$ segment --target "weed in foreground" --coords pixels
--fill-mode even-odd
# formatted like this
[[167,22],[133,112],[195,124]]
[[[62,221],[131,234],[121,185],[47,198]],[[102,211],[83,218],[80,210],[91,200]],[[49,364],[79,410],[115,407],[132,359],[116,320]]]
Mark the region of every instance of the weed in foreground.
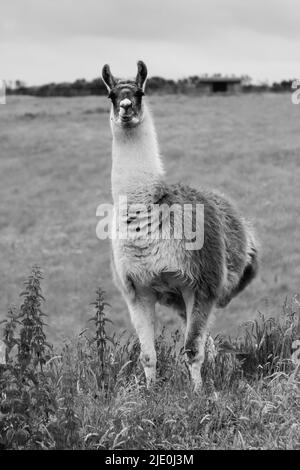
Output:
[[[10,308],[4,321],[0,360],[0,446],[7,449],[205,449],[300,448],[300,419],[299,366],[292,358],[293,346],[299,338],[299,304],[296,298],[284,305],[282,315],[277,318],[266,318],[262,315],[241,328],[241,333],[235,340],[219,336],[213,341],[216,351],[214,355],[208,347],[202,371],[204,382],[204,390],[201,396],[193,394],[182,346],[182,338],[177,330],[168,336],[164,329],[156,339],[158,362],[158,380],[156,386],[147,391],[142,368],[139,362],[139,345],[136,337],[126,337],[126,333],[109,335],[107,326],[110,322],[104,292],[98,288],[89,325],[78,337],[55,352],[48,343],[45,328],[43,308],[44,300],[41,289],[42,274],[39,268],[35,267],[25,284],[20,308]],[[218,400],[209,400],[212,389],[218,392]]]

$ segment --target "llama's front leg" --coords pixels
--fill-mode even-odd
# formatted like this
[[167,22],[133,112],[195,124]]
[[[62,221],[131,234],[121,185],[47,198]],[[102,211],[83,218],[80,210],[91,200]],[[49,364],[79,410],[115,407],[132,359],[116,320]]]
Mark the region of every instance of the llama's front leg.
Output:
[[186,306],[186,319],[185,348],[188,358],[189,368],[195,391],[199,391],[202,387],[201,368],[205,355],[205,345],[207,337],[206,328],[209,315],[212,309],[212,302],[204,302],[201,298],[199,294],[191,289],[184,289],[183,294]]
[[139,338],[141,349],[140,359],[143,366],[146,378],[147,388],[156,381],[156,362],[155,339],[155,304],[156,300],[154,296],[151,292],[136,292],[136,295],[134,299],[127,299],[128,306],[131,320]]

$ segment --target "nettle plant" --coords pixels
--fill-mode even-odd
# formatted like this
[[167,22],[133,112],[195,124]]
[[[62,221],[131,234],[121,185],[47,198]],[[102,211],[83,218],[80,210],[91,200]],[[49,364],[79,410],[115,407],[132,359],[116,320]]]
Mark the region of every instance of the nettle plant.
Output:
[[1,444],[6,448],[19,448],[26,445],[33,446],[45,432],[43,426],[51,413],[55,411],[55,399],[51,388],[43,371],[44,366],[51,356],[51,346],[47,343],[44,329],[45,325],[44,321],[45,315],[42,310],[43,299],[40,283],[42,279],[42,273],[38,267],[34,267],[30,276],[25,282],[25,289],[21,294],[22,302],[19,310],[15,307],[10,309],[6,319],[1,322],[4,326],[3,331],[3,341],[5,348],[5,362],[1,364],[0,383],[0,409],[1,413],[0,430]]
[[[216,355],[211,355],[212,349],[208,344],[202,372],[204,380],[206,396],[200,397],[189,392],[190,379],[179,331],[169,335],[164,330],[156,337],[156,348],[159,360],[157,370],[158,382],[150,391],[145,388],[145,377],[139,360],[140,348],[137,338],[123,334],[109,334],[107,308],[104,290],[97,290],[89,325],[79,336],[55,351],[47,341],[43,296],[41,288],[42,274],[38,267],[34,267],[21,294],[21,306],[9,309],[6,319],[2,321],[2,334],[0,342],[0,449],[48,449],[149,448],[149,441],[160,448],[165,440],[175,439],[179,436],[182,423],[193,423],[191,440],[200,432],[204,417],[211,413],[211,423],[220,422],[217,412],[225,406],[228,396],[232,394],[232,407],[238,399],[237,390],[249,390],[253,386],[271,393],[276,384],[287,379],[290,392],[289,400],[293,400],[293,394],[299,379],[299,363],[292,360],[293,347],[300,339],[300,306],[297,300],[285,305],[283,315],[277,319],[261,317],[245,325],[238,339],[232,340],[219,336],[215,338]],[[170,423],[169,406],[178,420],[172,420],[172,439],[169,435],[169,424],[164,424],[164,417]],[[219,395],[218,401],[206,404],[206,399],[213,396],[216,390]],[[176,400],[180,403],[178,410],[172,406]],[[187,399],[188,407],[182,405],[183,396]],[[210,434],[207,439],[211,442]]]
[[59,353],[55,352],[47,340],[44,320],[47,315],[43,311],[44,298],[41,290],[42,272],[38,267],[34,267],[29,277],[24,283],[25,288],[20,295],[22,299],[20,307],[13,307],[8,310],[7,317],[2,322],[2,338],[0,342],[0,448],[10,449],[35,448],[47,449],[78,448],[84,447],[84,438],[79,434],[83,426],[83,419],[80,413],[86,407],[82,403],[85,397],[108,399],[117,384],[137,368],[139,352],[135,342],[125,341],[121,346],[119,338],[109,336],[106,330],[106,324],[111,321],[106,314],[107,303],[104,297],[105,293],[99,288],[96,293],[96,300],[91,304],[94,308],[90,320],[92,329],[85,329],[75,341],[65,344]]
[[[72,345],[65,345],[60,355],[54,355],[52,347],[47,341],[44,319],[47,315],[43,312],[42,307],[45,300],[41,291],[42,272],[38,267],[34,267],[31,274],[24,284],[25,288],[20,294],[22,301],[19,308],[15,307],[9,309],[7,316],[1,323],[3,327],[3,333],[1,342],[0,377],[0,447],[5,449],[22,448],[71,448],[80,447],[79,436],[80,421],[75,410],[80,376],[79,371],[83,364],[74,359]],[[95,322],[96,336],[86,342],[89,348],[94,342],[100,370],[97,375],[99,388],[103,385],[109,375],[106,367],[107,359],[107,342],[113,340],[105,333],[105,324],[108,320],[105,316],[105,310],[104,292],[99,288],[95,304],[95,314],[91,320]],[[80,358],[83,353],[83,345],[79,343],[81,354],[77,351]]]

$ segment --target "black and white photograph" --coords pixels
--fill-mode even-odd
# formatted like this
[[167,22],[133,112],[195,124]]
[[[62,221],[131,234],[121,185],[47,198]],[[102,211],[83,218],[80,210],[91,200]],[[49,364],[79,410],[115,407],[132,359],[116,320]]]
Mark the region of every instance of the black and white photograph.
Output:
[[300,9],[297,0],[175,0],[3,0],[0,11],[0,451],[98,451],[101,465],[145,468],[155,466],[199,465],[199,451],[230,450],[300,450]]

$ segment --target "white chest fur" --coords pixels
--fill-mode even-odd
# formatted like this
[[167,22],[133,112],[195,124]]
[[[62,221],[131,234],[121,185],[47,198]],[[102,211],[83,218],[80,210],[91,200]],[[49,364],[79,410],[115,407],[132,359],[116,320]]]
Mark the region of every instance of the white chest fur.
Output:
[[116,271],[122,283],[125,284],[128,277],[143,285],[149,285],[164,272],[180,273],[184,262],[184,252],[182,240],[178,240],[168,237],[161,237],[165,234],[156,234],[147,232],[149,216],[148,211],[140,212],[134,219],[131,217],[120,217],[118,207],[114,207],[112,247]]

